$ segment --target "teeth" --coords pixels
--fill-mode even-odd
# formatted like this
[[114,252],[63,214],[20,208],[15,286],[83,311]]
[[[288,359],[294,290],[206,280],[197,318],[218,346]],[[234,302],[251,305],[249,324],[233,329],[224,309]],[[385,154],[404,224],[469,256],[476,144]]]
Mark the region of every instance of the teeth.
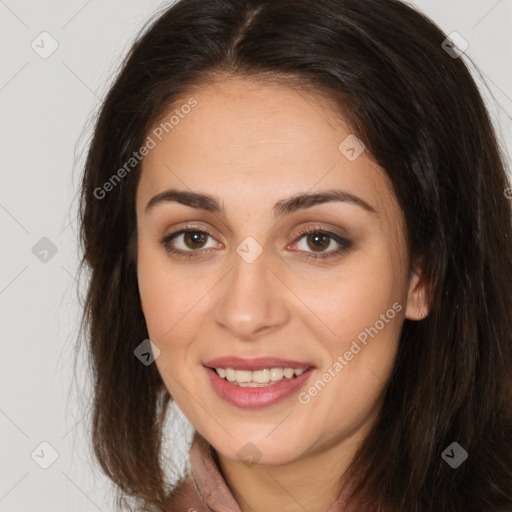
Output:
[[288,368],[284,369],[284,376],[287,378],[292,378],[294,375],[294,370],[291,368]]
[[273,368],[271,369],[270,370],[270,377],[273,382],[282,380],[284,374],[284,370],[281,368]]
[[247,383],[251,381],[252,379],[252,371],[245,371],[235,370],[234,373],[237,382],[240,383]]
[[251,371],[245,370],[235,370],[231,368],[215,368],[216,372],[221,378],[225,378],[229,382],[234,383],[243,387],[260,387],[274,384],[284,379],[291,379],[295,376],[299,376],[307,370],[307,368],[274,368]]
[[268,369],[261,369],[263,370],[251,371],[247,372],[249,375],[249,379],[244,382],[248,382],[251,381],[256,383],[263,384],[268,383],[270,380],[270,370]]

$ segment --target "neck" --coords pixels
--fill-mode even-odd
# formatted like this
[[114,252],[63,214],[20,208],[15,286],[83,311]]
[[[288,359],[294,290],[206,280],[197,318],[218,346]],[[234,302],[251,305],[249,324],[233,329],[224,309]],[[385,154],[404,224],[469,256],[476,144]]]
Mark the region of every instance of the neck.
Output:
[[217,452],[219,469],[242,512],[278,512],[285,510],[290,512],[319,511],[328,511],[340,495],[340,486],[344,485],[343,476],[356,452],[361,440],[359,434],[356,438],[344,439],[284,465],[248,465],[236,460],[228,459]]

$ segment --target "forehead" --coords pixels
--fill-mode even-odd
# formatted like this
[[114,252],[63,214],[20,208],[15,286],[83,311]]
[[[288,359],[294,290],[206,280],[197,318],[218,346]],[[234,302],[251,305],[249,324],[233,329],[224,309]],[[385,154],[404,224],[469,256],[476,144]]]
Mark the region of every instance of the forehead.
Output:
[[[349,159],[344,151],[354,135],[333,104],[320,95],[279,84],[243,79],[229,79],[193,89],[169,108],[161,123],[156,125],[149,134],[155,141],[155,147],[144,157],[137,201],[144,201],[168,188],[190,189],[209,193],[223,198],[228,206],[240,206],[272,204],[286,196],[321,189],[342,187],[349,192],[364,197],[384,214],[392,214],[394,197],[388,197],[391,190],[386,174],[365,150],[357,159]],[[180,112],[180,106],[192,103],[196,103],[192,109],[187,108]],[[162,124],[174,114],[173,123]]]

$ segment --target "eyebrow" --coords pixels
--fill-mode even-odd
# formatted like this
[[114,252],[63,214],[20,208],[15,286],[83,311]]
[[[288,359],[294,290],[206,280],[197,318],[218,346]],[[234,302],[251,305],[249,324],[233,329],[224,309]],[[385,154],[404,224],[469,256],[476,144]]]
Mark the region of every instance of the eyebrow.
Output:
[[[285,216],[297,211],[309,208],[313,206],[330,202],[343,202],[352,204],[358,206],[371,213],[377,214],[377,211],[368,203],[361,198],[351,193],[337,189],[327,190],[316,193],[300,193],[279,201],[275,205],[273,210],[274,218],[277,219]],[[198,209],[217,214],[225,215],[226,210],[223,201],[214,196],[208,194],[174,189],[168,189],[156,195],[148,201],[145,209],[146,213],[158,206],[170,202],[174,202]]]

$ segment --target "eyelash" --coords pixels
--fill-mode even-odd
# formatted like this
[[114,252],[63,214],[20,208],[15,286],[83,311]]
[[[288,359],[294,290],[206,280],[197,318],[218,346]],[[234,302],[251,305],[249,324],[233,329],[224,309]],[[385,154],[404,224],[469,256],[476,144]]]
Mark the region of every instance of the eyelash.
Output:
[[[337,249],[329,252],[321,253],[310,253],[305,256],[301,256],[307,261],[312,258],[314,260],[331,258],[339,255],[351,249],[353,244],[348,240],[332,232],[327,231],[315,226],[301,229],[296,241],[300,241],[304,236],[312,234],[318,234],[327,236],[336,242],[341,246]],[[186,233],[201,233],[213,238],[211,234],[206,231],[190,226],[186,226],[186,228],[170,234],[164,237],[161,242],[167,252],[179,257],[188,259],[198,257],[200,253],[206,251],[203,249],[184,251],[173,248],[169,243],[175,238]]]

